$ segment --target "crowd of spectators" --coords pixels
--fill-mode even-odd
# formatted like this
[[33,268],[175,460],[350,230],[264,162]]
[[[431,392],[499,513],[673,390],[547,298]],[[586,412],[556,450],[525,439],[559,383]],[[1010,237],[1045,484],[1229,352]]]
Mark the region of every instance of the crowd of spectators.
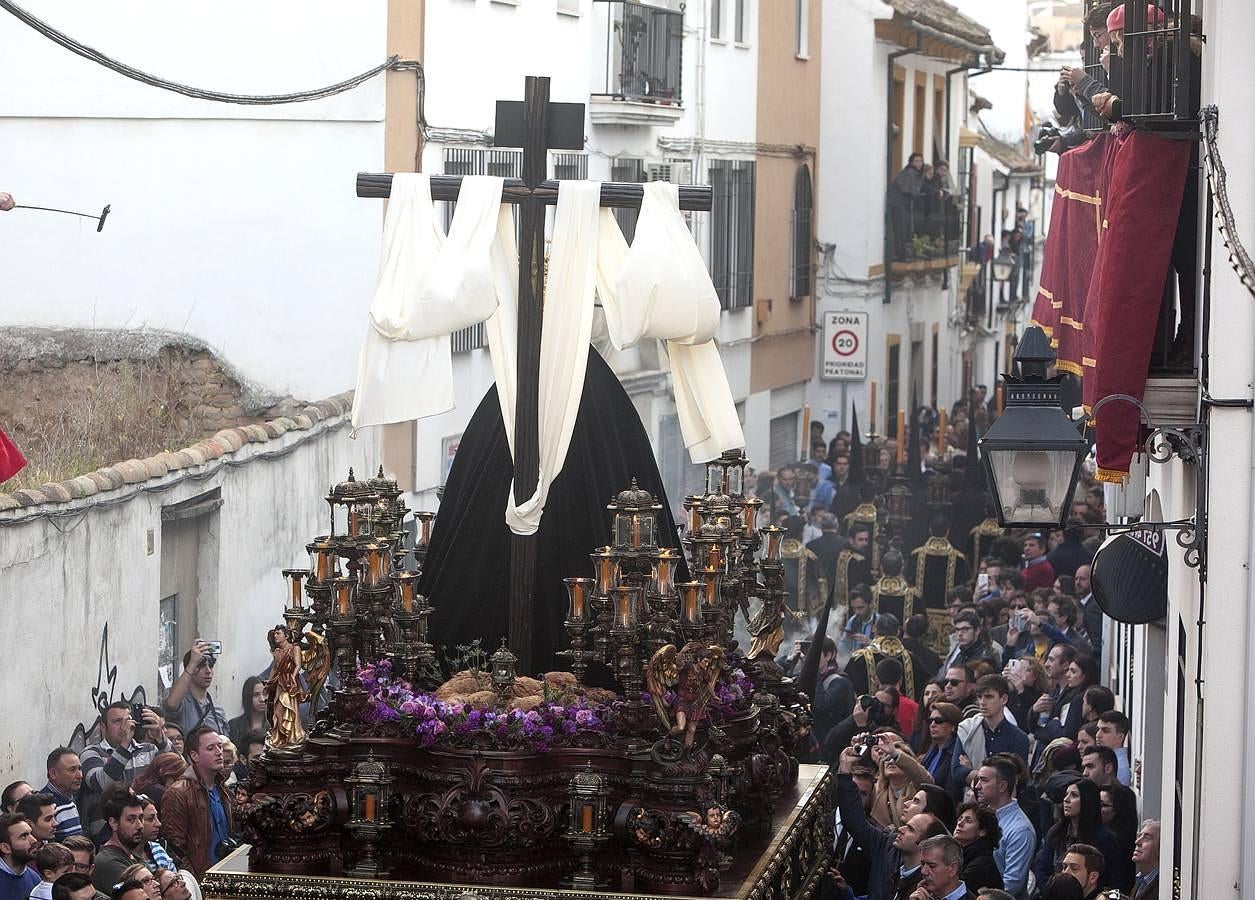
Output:
[[242,714],[229,721],[210,693],[216,659],[209,644],[198,640],[184,657],[182,674],[160,709],[116,700],[101,711],[100,740],[77,751],[65,746],[54,748],[46,759],[46,783],[36,790],[39,779],[13,781],[0,792],[0,900],[201,900],[199,881],[210,867],[239,846],[236,785],[248,776],[249,766],[264,749],[265,686],[259,677],[247,679],[241,700]]

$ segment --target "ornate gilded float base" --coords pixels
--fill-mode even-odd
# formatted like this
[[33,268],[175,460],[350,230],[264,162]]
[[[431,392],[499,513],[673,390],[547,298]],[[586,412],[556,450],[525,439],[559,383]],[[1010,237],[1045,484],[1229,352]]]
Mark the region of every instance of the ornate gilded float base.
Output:
[[[713,896],[749,900],[799,900],[812,896],[827,865],[832,841],[831,777],[826,766],[801,765],[795,794],[781,798],[769,829],[742,834],[732,854],[731,866],[722,874],[721,887]],[[226,900],[430,900],[526,900],[533,898],[562,898],[566,900],[585,898],[635,898],[657,895],[639,892],[638,886],[626,882],[619,873],[602,872],[612,883],[605,890],[587,891],[560,888],[557,881],[513,887],[503,886],[440,884],[428,882],[278,874],[249,871],[249,846],[244,846],[209,871],[202,883],[205,897]]]

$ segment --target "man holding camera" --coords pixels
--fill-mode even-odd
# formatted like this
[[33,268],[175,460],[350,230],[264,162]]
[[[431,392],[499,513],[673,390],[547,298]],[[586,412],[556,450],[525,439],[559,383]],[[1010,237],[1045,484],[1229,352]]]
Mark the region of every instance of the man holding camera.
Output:
[[[104,708],[101,717],[101,730],[104,741],[85,748],[80,757],[82,768],[82,787],[81,808],[88,821],[88,834],[99,846],[109,839],[110,831],[101,810],[101,798],[106,790],[116,784],[132,784],[146,769],[158,752],[170,749],[164,730],[162,717],[153,709],[117,701]],[[134,739],[137,728],[142,730],[143,741]]]
[[197,638],[190,650],[183,657],[183,671],[173,684],[164,704],[167,718],[180,726],[186,736],[198,727],[208,727],[220,734],[228,734],[228,721],[222,708],[214,703],[209,691],[214,675],[214,668],[222,645]]

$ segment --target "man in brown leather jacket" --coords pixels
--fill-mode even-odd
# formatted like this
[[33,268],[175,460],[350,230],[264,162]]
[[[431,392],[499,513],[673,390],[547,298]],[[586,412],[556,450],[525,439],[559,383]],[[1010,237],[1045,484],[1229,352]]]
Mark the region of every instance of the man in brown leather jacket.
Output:
[[199,879],[220,859],[219,848],[233,830],[232,796],[224,784],[222,746],[223,738],[211,728],[201,726],[188,734],[186,741],[187,754],[190,764],[183,776],[168,787],[161,801],[160,814],[171,854],[179,865],[188,869]]

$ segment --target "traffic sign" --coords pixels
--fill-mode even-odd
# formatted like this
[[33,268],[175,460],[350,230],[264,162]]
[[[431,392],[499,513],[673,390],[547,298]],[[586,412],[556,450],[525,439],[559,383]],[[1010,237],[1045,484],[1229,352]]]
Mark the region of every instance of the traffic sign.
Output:
[[825,380],[864,380],[867,376],[867,354],[866,349],[868,318],[867,312],[837,311],[824,314],[824,339],[821,378]]

